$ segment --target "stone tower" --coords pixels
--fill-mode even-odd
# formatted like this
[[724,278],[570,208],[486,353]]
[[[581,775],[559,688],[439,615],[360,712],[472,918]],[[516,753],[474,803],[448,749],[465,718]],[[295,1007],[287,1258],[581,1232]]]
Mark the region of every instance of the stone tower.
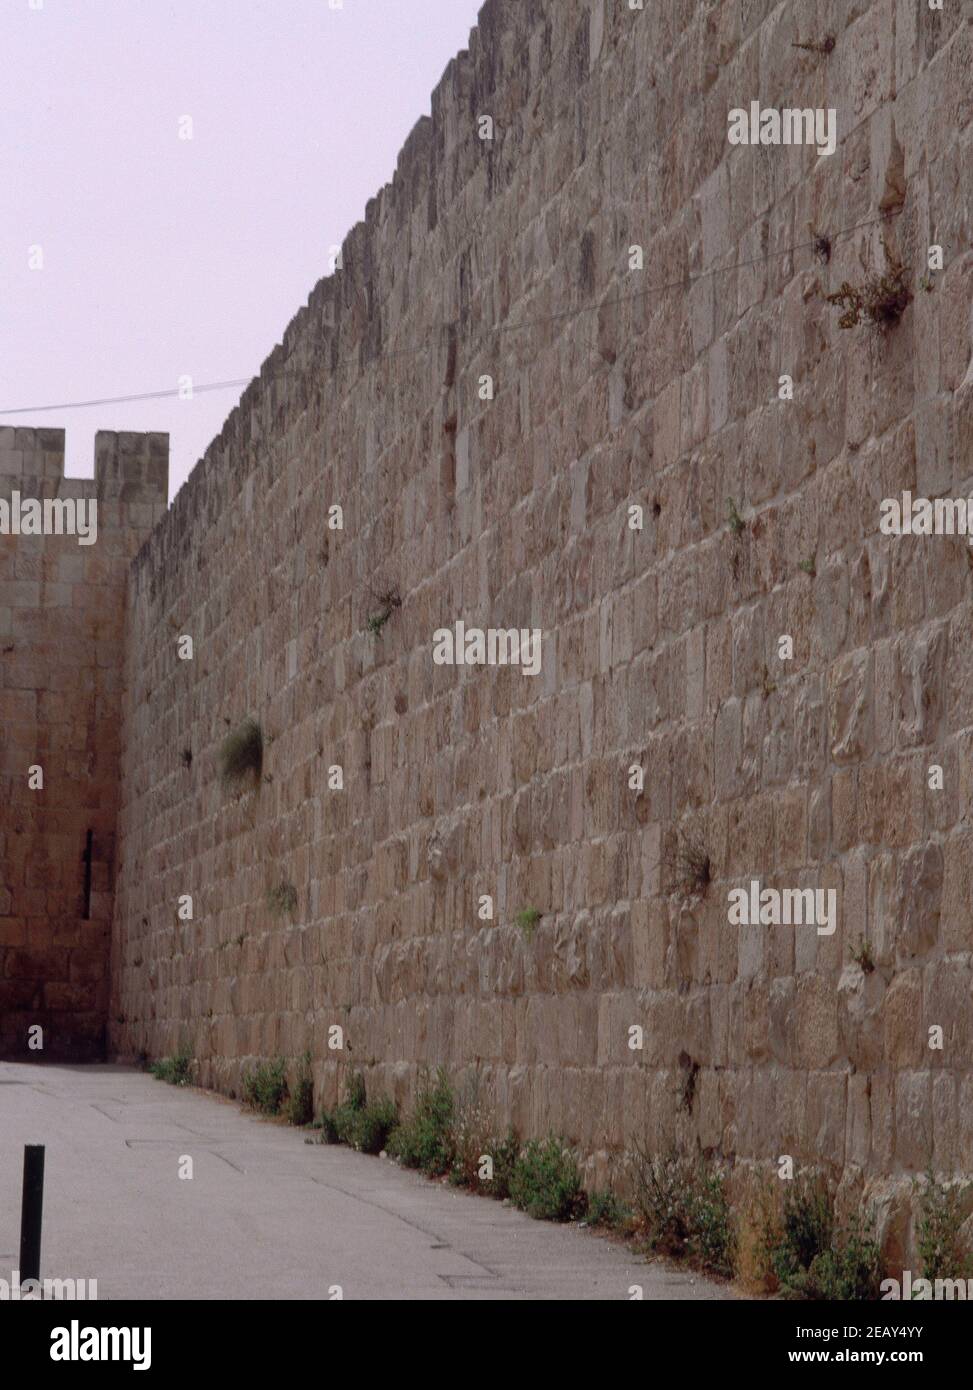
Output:
[[168,435],[98,432],[94,480],[64,478],[64,430],[0,427],[0,906],[0,1054],[88,1060],[103,1056],[108,1004],[108,961],[115,848],[125,595],[130,560],[167,507]]

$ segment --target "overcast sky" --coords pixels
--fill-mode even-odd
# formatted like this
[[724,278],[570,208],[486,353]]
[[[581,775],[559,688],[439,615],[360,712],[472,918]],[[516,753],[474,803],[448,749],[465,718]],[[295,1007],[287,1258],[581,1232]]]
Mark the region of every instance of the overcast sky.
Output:
[[250,377],[259,367],[327,267],[329,250],[363,216],[366,203],[394,173],[396,157],[451,57],[466,46],[482,0],[340,0],[242,0],[0,0],[0,424],[65,427],[68,475],[92,476],[94,435],[97,429],[163,430],[171,433],[170,495],[174,495],[243,392],[240,387],[178,399],[6,414],[7,410],[174,389],[185,374],[199,384]]

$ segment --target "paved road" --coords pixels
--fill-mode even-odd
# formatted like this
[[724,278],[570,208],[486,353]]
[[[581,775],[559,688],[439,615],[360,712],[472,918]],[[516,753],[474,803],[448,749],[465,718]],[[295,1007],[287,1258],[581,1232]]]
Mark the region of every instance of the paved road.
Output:
[[[625,1249],[583,1230],[537,1222],[498,1203],[431,1183],[388,1162],[340,1148],[305,1144],[302,1132],[252,1116],[211,1094],[167,1086],[134,1069],[0,1063],[0,1278],[8,1280],[17,1263],[23,1144],[47,1145],[42,1276],[97,1279],[99,1299],[322,1299],[338,1284],[346,1299],[627,1299],[630,1285],[642,1285],[645,1299],[708,1299],[733,1297],[731,1291],[692,1275],[641,1262]],[[183,1154],[195,1160],[192,1181],[177,1177]]]

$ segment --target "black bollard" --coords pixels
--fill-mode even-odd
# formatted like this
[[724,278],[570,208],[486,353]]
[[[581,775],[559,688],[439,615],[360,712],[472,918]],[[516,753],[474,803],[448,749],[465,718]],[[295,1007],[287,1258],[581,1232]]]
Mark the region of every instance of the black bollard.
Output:
[[40,1280],[40,1265],[45,1149],[43,1145],[25,1145],[24,1160],[19,1273],[22,1284],[29,1279]]

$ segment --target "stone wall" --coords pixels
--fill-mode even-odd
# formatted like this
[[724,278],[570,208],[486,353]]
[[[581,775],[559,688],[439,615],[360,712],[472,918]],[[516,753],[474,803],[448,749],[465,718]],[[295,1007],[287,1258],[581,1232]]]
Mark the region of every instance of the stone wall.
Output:
[[97,433],[94,480],[64,479],[64,430],[0,428],[0,499],[21,513],[23,499],[70,499],[97,502],[96,524],[91,543],[80,544],[77,534],[0,534],[0,1055],[93,1059],[103,1055],[109,996],[109,951],[115,853],[115,824],[120,776],[118,761],[126,584],[131,559],[167,508],[168,437],[164,435]]
[[[973,1169],[973,650],[969,642],[973,572],[965,539],[880,534],[882,498],[973,492],[971,10],[956,0],[936,14],[917,0],[652,0],[641,12],[618,0],[493,0],[404,147],[395,176],[345,242],[341,268],[318,284],[135,563],[129,593],[120,873],[114,916],[112,1041],[121,1054],[192,1048],[202,1082],[233,1092],[255,1060],[312,1052],[317,1102],[332,1102],[349,1067],[405,1100],[424,1065],[480,1077],[499,1114],[526,1135],[556,1130],[578,1145],[598,1179],[634,1135],[658,1150],[676,1142],[766,1164],[783,1153],[871,1179]],[[754,102],[837,110],[838,149],[729,145],[728,111]],[[543,670],[434,665],[433,633],[455,624],[543,630]],[[755,878],[766,887],[836,889],[838,927],[729,925],[728,893]],[[842,329],[826,295],[900,261],[914,298],[892,329]],[[260,788],[229,795],[219,784],[220,743],[249,716],[266,740]],[[271,911],[267,895],[285,883],[296,888],[295,910]],[[944,247],[944,265],[921,286],[932,243]],[[328,1050],[335,1023],[347,1046]]]

